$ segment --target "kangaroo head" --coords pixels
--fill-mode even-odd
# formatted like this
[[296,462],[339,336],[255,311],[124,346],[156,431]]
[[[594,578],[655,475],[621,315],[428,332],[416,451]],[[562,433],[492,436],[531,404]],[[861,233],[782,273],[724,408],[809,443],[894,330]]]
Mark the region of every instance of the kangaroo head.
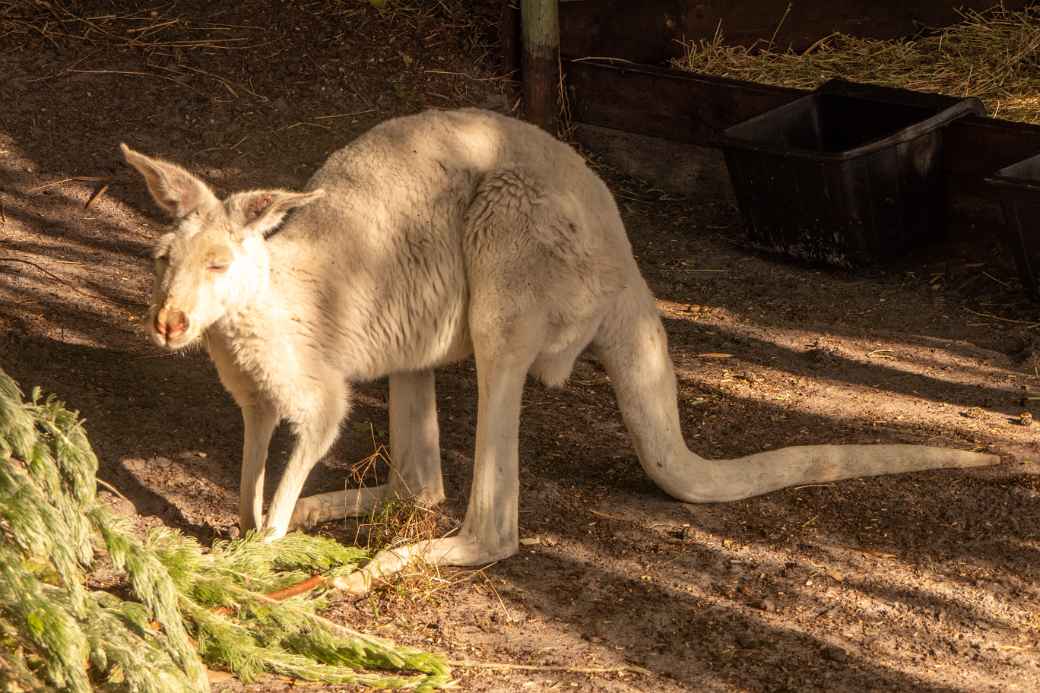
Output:
[[323,197],[323,190],[301,193],[279,190],[258,190],[234,193],[221,202],[204,181],[177,165],[140,154],[123,144],[121,148],[127,162],[141,173],[156,203],[175,219],[173,229],[160,238],[153,252],[155,274],[148,326],[152,338],[159,345],[173,350],[188,345],[230,310],[248,303],[265,284],[268,274],[268,256],[265,246],[265,234],[278,226],[288,211]]

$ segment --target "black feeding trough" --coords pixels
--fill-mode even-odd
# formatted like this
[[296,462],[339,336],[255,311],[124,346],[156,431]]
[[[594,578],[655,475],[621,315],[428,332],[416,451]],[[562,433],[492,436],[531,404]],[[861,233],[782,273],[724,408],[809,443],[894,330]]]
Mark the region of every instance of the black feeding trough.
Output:
[[912,246],[943,234],[948,206],[943,168],[943,126],[963,116],[985,113],[982,103],[976,98],[956,98],[832,80],[810,94],[726,129],[721,144],[751,245],[816,262],[848,267],[874,263],[897,257]]
[[999,196],[1004,214],[1004,224],[1002,232],[1002,241],[1015,259],[1023,286],[1033,300],[1040,300],[1040,155],[1036,155],[1001,169],[985,180]]

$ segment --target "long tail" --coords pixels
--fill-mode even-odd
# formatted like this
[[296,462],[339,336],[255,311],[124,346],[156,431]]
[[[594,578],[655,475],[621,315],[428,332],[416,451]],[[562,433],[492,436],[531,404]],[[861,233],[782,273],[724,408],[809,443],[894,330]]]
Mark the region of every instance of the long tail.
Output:
[[678,414],[676,380],[667,347],[667,338],[649,289],[642,280],[624,290],[595,340],[595,348],[612,381],[622,414],[643,468],[658,486],[674,498],[689,502],[719,502],[737,500],[800,484],[944,468],[982,467],[999,463],[999,456],[958,450],[902,444],[797,446],[759,453],[732,460],[707,460],[690,451],[683,440]]

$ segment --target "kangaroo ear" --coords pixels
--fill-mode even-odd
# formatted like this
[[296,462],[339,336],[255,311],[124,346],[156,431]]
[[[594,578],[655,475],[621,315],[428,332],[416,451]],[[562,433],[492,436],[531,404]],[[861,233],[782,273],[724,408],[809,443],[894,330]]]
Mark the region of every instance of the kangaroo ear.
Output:
[[230,218],[242,235],[263,234],[277,227],[283,219],[286,213],[295,208],[309,204],[325,195],[323,188],[303,193],[283,190],[260,190],[237,193],[227,198],[226,203]]
[[181,167],[165,161],[149,157],[133,150],[125,144],[121,144],[120,148],[128,164],[141,173],[156,203],[167,212],[177,218],[183,217],[202,206],[211,202],[217,202],[216,197],[204,182]]

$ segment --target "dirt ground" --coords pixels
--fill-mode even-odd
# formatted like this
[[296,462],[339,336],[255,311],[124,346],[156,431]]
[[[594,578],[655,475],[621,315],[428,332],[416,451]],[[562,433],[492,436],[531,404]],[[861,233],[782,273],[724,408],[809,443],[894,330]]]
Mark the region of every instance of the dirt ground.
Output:
[[[689,445],[702,455],[726,457],[801,443],[908,442],[993,450],[1004,464],[970,472],[937,472],[803,487],[718,507],[680,504],[656,489],[638,467],[602,368],[583,358],[565,389],[527,388],[521,434],[521,553],[483,570],[407,577],[358,602],[339,601],[330,615],[368,631],[445,653],[453,659],[541,666],[546,670],[456,668],[463,690],[752,691],[1034,691],[1040,688],[1040,424],[1025,425],[1022,413],[1040,414],[1040,308],[1024,301],[990,231],[978,229],[884,271],[846,273],[797,265],[742,249],[737,213],[724,199],[693,190],[680,197],[603,169],[621,204],[637,256],[658,297],[679,374],[682,418]],[[23,383],[57,393],[85,416],[107,480],[129,497],[143,522],[164,522],[207,541],[235,532],[241,420],[203,353],[164,355],[148,344],[138,326],[151,284],[148,250],[164,224],[142,185],[116,155],[119,142],[182,162],[224,190],[265,185],[299,186],[330,152],[385,118],[429,107],[476,105],[509,112],[517,102],[515,86],[500,78],[491,43],[496,3],[430,2],[378,12],[366,2],[320,0],[220,3],[187,0],[137,10],[139,3],[0,3],[0,367]],[[466,362],[438,374],[443,452],[449,497],[439,521],[444,529],[461,519],[470,472],[476,406],[473,366]],[[335,490],[387,435],[386,382],[360,385],[355,411],[333,453],[315,471],[305,492]],[[552,668],[641,666],[647,673],[586,673]],[[321,528],[348,541],[357,536],[356,522]],[[291,441],[281,432],[274,443],[274,465],[282,463]],[[292,683],[271,678],[248,690],[286,690]]]

